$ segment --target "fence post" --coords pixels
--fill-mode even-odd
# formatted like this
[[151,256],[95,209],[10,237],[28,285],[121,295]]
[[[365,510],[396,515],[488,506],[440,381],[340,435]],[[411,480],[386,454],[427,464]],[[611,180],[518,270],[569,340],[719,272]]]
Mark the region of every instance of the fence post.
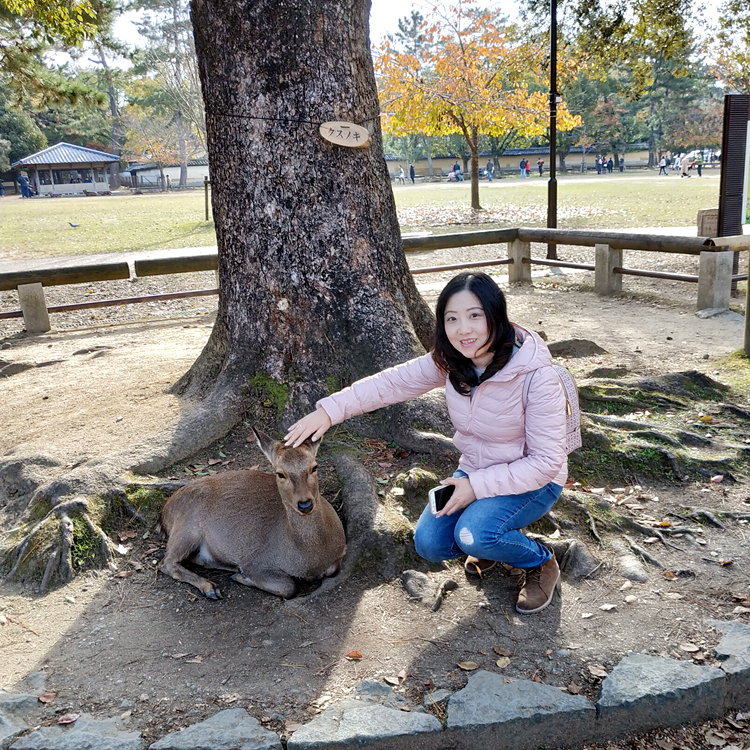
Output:
[[531,264],[523,262],[523,258],[531,258],[530,249],[531,243],[516,239],[508,243],[508,257],[514,261],[509,266],[509,283],[531,283]]
[[622,275],[613,273],[613,269],[622,266],[623,250],[611,248],[608,244],[595,244],[595,293],[602,295],[607,295],[622,291]]
[[730,250],[716,252],[704,251],[700,253],[697,310],[709,309],[728,310],[730,301],[734,253]]
[[205,221],[208,222],[209,220],[209,180],[208,176],[204,176],[204,191],[205,213]]
[[19,301],[25,326],[27,332],[32,334],[48,332],[51,328],[42,284],[38,282],[36,283],[18,285]]

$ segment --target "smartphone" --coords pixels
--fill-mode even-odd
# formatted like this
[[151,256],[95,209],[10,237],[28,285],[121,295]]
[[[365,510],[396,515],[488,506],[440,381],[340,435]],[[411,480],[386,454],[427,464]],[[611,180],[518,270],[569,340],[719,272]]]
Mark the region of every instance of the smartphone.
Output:
[[430,510],[433,515],[435,515],[445,508],[455,489],[455,485],[444,485],[433,488],[429,491],[429,500]]

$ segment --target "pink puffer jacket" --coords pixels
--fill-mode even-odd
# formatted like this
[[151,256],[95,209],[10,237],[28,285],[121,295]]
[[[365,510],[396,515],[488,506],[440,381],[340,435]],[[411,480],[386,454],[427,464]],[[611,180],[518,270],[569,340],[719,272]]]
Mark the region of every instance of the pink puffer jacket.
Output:
[[[566,400],[560,380],[551,366],[551,356],[541,337],[516,325],[517,340],[522,344],[503,369],[477,387],[471,398],[459,394],[428,354],[355,382],[352,386],[319,401],[317,405],[325,410],[334,424],[384,406],[414,398],[435,388],[444,386],[449,413],[456,431],[452,440],[461,453],[459,468],[466,472],[477,498],[519,494],[541,488],[551,481],[564,486],[567,476],[566,431]],[[530,382],[525,411],[522,402],[524,385],[530,373],[534,373]]]

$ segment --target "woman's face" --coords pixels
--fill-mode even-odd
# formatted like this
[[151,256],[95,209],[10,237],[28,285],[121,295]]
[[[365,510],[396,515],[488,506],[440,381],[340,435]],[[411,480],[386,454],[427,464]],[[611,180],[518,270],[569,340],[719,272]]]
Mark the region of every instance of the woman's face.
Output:
[[493,352],[487,350],[489,331],[487,320],[481,303],[477,296],[468,290],[463,290],[451,296],[446,305],[444,317],[444,324],[447,337],[454,349],[473,361],[476,367],[483,370],[490,364],[493,358]]

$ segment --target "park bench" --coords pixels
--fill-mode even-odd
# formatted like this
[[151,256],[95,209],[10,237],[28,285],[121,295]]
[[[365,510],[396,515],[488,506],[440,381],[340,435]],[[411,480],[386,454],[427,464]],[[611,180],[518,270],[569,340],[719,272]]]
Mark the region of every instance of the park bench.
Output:
[[[522,227],[436,235],[418,234],[401,238],[406,252],[507,243],[507,258],[412,269],[414,275],[450,270],[508,265],[510,283],[531,283],[531,265],[536,265],[594,271],[595,292],[603,296],[622,291],[622,277],[626,275],[642,276],[698,283],[697,310],[729,310],[732,283],[747,278],[745,274],[733,275],[733,251],[749,249],[750,236],[712,238],[671,236],[595,230],[571,230]],[[0,318],[23,317],[27,333],[39,333],[50,330],[49,313],[150,301],[173,299],[218,294],[217,288],[47,307],[43,287],[218,269],[217,248],[189,248],[86,256],[61,259],[24,260],[0,262],[0,292],[17,289],[21,310],[0,313]],[[622,267],[623,249],[699,255],[699,274],[693,275],[631,269]],[[531,257],[531,243],[594,247],[595,262],[589,265]],[[750,351],[750,316],[746,316],[745,348]]]

